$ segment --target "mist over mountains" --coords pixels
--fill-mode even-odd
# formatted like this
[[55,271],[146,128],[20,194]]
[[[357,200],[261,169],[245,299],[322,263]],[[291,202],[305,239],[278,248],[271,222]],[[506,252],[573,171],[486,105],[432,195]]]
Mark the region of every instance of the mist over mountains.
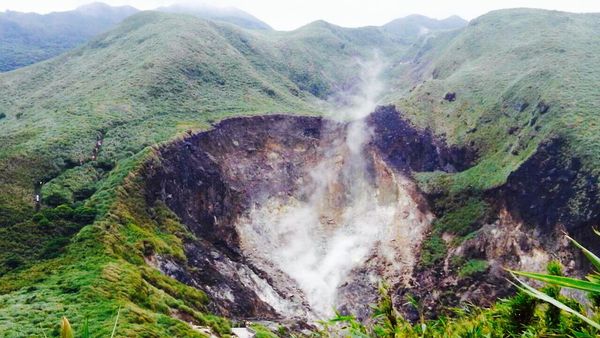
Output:
[[0,13],[0,71],[7,71],[48,59],[82,44],[91,38],[113,27],[127,17],[137,12],[135,8],[127,6],[119,7],[112,7],[99,3],[96,3],[80,7],[72,11],[64,12],[57,12],[44,15],[33,13],[24,13],[9,11]]
[[[119,24],[122,20],[140,11],[130,6],[113,7],[98,2],[82,6],[72,11],[60,12],[55,12],[43,15],[34,13],[24,13],[12,11],[0,12],[0,72],[9,71],[51,58],[73,48],[81,45],[97,35],[105,32]],[[238,9],[230,7],[217,7],[206,5],[174,5],[156,8],[157,11],[192,15],[205,19],[229,23],[245,29],[258,30],[273,30],[270,26],[250,14]],[[426,31],[457,28],[466,25],[465,20],[455,17],[440,21],[419,16],[411,16],[406,18],[396,20],[385,25],[385,29],[394,34],[398,34],[411,39]]]

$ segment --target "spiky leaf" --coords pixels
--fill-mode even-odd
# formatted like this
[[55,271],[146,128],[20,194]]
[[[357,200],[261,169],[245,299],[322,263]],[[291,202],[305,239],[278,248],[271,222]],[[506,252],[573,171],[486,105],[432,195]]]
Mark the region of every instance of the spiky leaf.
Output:
[[522,286],[515,285],[517,288],[533,297],[537,298],[541,300],[549,303],[571,314],[576,316],[590,325],[600,330],[600,324],[589,318],[583,315],[577,311],[569,307],[561,302],[530,286],[516,277],[516,275],[511,273],[514,279],[518,281]]
[[60,338],[74,338],[74,333],[72,328],[67,318],[63,316],[61,322]]
[[[566,236],[571,242],[581,250],[590,262],[599,272],[600,270],[600,258],[590,251],[584,247],[575,240],[572,238],[568,236]],[[597,234],[596,230],[594,230]]]
[[553,284],[569,288],[581,290],[591,292],[600,292],[600,284],[595,283],[562,276],[556,276],[537,273],[522,272],[514,271],[510,271],[514,275],[518,275],[530,278],[544,282]]

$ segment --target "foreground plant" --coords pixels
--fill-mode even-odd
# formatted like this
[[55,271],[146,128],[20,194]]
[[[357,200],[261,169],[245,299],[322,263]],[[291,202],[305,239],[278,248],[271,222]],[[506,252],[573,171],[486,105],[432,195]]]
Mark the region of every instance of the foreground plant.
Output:
[[74,333],[72,328],[68,320],[64,315],[61,320],[61,324],[60,335],[61,338],[74,338]]
[[318,334],[322,337],[342,337],[361,338],[376,337],[385,338],[408,337],[421,337],[426,336],[426,325],[421,306],[418,301],[413,297],[409,297],[408,302],[419,312],[420,320],[420,324],[415,326],[405,319],[394,306],[391,294],[387,285],[383,283],[379,289],[379,300],[377,304],[372,305],[372,313],[368,326],[361,322],[355,317],[351,315],[343,315],[337,312],[335,317],[328,321],[322,323],[324,329]]
[[[75,338],[75,334],[73,329],[67,317],[63,316],[61,320],[60,329],[60,338]],[[89,325],[87,317],[83,324],[82,329],[81,338],[87,338],[91,337],[89,329]],[[112,330],[110,338],[114,338],[116,333],[121,309],[120,307],[117,312],[114,324]],[[42,331],[42,333],[45,338],[48,336]]]
[[[599,326],[594,319],[586,317],[580,304],[575,300],[560,294],[561,285],[567,287],[577,281],[563,276],[561,264],[554,260],[547,265],[547,274],[533,274],[522,272],[513,272],[514,276],[518,274],[529,277],[537,277],[548,284],[543,288],[538,290],[524,283],[518,287],[518,292],[510,298],[499,300],[493,307],[485,309],[466,303],[457,308],[448,309],[448,316],[441,316],[436,319],[425,319],[422,307],[414,297],[407,297],[407,305],[411,304],[419,314],[419,320],[413,323],[405,319],[395,307],[391,295],[384,285],[380,290],[380,297],[378,303],[372,306],[372,316],[363,322],[351,315],[343,315],[339,313],[332,319],[323,323],[323,329],[311,336],[331,338],[343,337],[360,338],[372,337],[379,338],[403,338],[407,337],[458,338],[551,337],[569,337],[586,338],[597,337]],[[600,276],[596,273],[585,283],[598,283]],[[593,293],[597,300],[600,306],[600,293]],[[600,270],[600,259],[596,258],[596,268]],[[585,255],[592,255],[588,250]],[[568,285],[566,280],[571,280]]]
[[[527,294],[538,299],[546,302],[558,308],[579,318],[593,327],[600,330],[600,323],[595,319],[589,317],[579,311],[559,300],[559,296],[557,292],[549,294],[536,289],[517,277],[522,276],[543,282],[550,285],[564,287],[572,289],[584,291],[590,293],[592,296],[600,294],[600,258],[572,238],[567,235],[566,236],[571,242],[581,250],[596,270],[587,276],[587,280],[583,280],[550,273],[546,274],[514,271],[510,271],[514,278],[520,285],[515,285],[518,289]],[[600,232],[593,230],[599,237]]]

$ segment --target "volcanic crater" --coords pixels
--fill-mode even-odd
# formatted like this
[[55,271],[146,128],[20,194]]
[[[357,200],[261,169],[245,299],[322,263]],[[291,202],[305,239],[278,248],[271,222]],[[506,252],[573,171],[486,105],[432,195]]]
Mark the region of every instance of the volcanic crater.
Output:
[[[195,237],[185,240],[186,263],[166,257],[153,257],[154,265],[168,275],[206,292],[213,301],[211,305],[216,312],[233,318],[311,322],[329,315],[334,308],[365,318],[377,296],[378,285],[384,280],[395,288],[409,286],[419,244],[433,217],[426,200],[409,176],[412,171],[455,170],[468,162],[463,151],[448,148],[428,132],[414,129],[393,106],[383,106],[359,122],[339,122],[320,117],[288,115],[270,115],[233,118],[221,121],[208,131],[192,135],[163,147],[159,151],[160,161],[147,163],[143,171],[148,206],[162,201],[174,212]],[[366,137],[356,148],[353,129],[357,129]]]

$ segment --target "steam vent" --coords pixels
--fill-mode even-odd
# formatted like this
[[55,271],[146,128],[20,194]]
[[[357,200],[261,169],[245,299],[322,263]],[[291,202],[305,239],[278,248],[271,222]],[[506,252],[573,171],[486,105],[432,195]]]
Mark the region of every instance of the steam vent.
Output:
[[419,132],[403,121],[393,107],[380,107],[366,119],[347,123],[336,122],[322,118],[279,115],[235,118],[222,121],[211,130],[191,136],[160,149],[160,161],[149,162],[144,170],[148,204],[165,203],[194,234],[185,244],[186,264],[153,256],[149,261],[166,274],[206,292],[213,300],[218,313],[234,318],[284,320],[311,323],[332,315],[334,308],[365,318],[370,312],[369,305],[377,300],[379,283],[385,280],[397,289],[410,287],[412,273],[416,263],[416,249],[433,217],[426,201],[408,175],[412,171],[455,170],[451,158],[459,156],[449,151],[425,132]]

